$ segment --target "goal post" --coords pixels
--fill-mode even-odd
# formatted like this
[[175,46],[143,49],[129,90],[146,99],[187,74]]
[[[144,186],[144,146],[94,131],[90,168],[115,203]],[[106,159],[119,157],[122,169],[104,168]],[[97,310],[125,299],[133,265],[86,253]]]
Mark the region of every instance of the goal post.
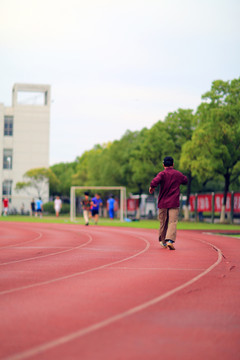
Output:
[[126,200],[126,187],[120,186],[71,186],[70,193],[70,219],[72,222],[75,221],[76,215],[76,190],[116,190],[120,191],[120,221],[124,221],[124,215],[126,218],[126,211],[127,207]]

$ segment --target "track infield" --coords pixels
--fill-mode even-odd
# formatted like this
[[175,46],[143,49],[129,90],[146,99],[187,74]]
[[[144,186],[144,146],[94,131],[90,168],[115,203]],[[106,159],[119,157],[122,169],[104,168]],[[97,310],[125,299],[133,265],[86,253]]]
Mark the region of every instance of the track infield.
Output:
[[157,238],[157,230],[59,224],[5,222],[0,221],[0,343],[0,359],[97,359],[139,360],[154,359],[237,359],[240,351],[240,271],[240,239],[202,231],[178,230],[176,252],[160,248]]

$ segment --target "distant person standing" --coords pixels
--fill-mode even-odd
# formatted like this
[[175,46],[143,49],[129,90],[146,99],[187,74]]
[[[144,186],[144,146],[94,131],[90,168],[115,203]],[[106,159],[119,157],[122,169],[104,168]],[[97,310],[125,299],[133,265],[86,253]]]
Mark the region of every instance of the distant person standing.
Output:
[[34,216],[35,214],[35,202],[33,198],[30,205],[31,207],[31,216]]
[[54,201],[54,208],[56,216],[57,217],[58,217],[62,207],[62,201],[58,195]]
[[84,198],[81,202],[81,203],[83,210],[83,214],[85,222],[85,225],[88,226],[89,224],[89,217],[92,204],[92,202],[90,198],[89,197],[89,193],[87,192],[84,193]]
[[8,211],[9,201],[7,197],[6,196],[3,200],[3,215],[6,216],[8,215]]
[[97,193],[96,192],[95,197],[92,198],[92,216],[94,220],[95,224],[99,223],[98,222],[99,216],[99,207],[102,206],[102,201],[99,194]]
[[151,182],[149,190],[149,193],[152,194],[157,186],[160,185],[160,189],[158,198],[159,218],[160,222],[159,239],[160,244],[164,248],[168,248],[171,250],[175,250],[174,244],[176,240],[177,225],[178,219],[179,209],[180,203],[179,199],[180,195],[180,184],[186,185],[188,181],[186,176],[181,173],[173,168],[174,164],[174,161],[172,157],[168,156],[169,157],[165,157],[163,162],[164,170],[158,173],[157,175]]
[[35,216],[37,217],[39,214],[40,218],[42,218],[43,208],[43,200],[42,202],[41,197],[40,197],[36,200],[35,205],[36,205],[36,209]]
[[109,199],[107,201],[108,205],[109,217],[112,221],[114,218],[114,211],[115,201],[114,196],[111,195]]

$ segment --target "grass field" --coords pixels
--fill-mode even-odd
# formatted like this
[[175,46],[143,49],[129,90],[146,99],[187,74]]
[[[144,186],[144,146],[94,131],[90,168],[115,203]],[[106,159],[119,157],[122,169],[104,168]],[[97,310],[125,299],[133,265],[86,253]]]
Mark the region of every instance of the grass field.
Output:
[[[1,216],[0,221],[15,221],[20,222],[43,223],[53,223],[76,224],[84,224],[84,218],[78,218],[74,223],[70,221],[69,217],[60,216],[58,219],[54,216],[44,216],[42,219],[34,217],[26,216],[22,216],[8,216],[7,217]],[[178,229],[187,230],[239,230],[240,233],[240,224],[216,224],[201,222],[200,223],[194,222],[186,222],[182,221],[178,223]],[[159,227],[159,220],[144,220],[128,222],[121,222],[117,220],[100,219],[98,225],[101,226],[115,226],[122,227],[135,228],[158,229]],[[94,224],[90,222],[90,226],[94,226]]]

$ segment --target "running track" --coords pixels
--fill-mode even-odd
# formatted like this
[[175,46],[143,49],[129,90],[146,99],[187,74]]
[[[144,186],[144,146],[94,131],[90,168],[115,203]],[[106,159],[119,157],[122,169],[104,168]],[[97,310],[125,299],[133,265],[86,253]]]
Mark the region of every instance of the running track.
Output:
[[24,359],[39,359],[128,360],[177,359],[184,360],[239,359],[240,347],[240,280],[239,272],[240,256],[240,239],[227,237],[194,231],[178,231],[176,251],[170,251],[159,247],[156,230],[129,229],[123,228],[106,228],[95,226],[84,227],[80,225],[36,224],[0,222],[0,358],[13,360]]

